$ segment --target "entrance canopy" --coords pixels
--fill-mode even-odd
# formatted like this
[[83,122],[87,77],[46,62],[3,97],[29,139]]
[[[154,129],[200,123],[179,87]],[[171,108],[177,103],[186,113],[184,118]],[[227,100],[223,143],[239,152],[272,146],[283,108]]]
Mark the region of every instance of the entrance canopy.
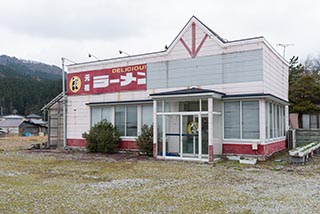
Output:
[[193,87],[191,88],[183,89],[179,90],[169,91],[151,94],[150,95],[153,99],[164,98],[170,98],[187,97],[185,96],[191,97],[195,97],[199,96],[203,97],[206,96],[216,98],[220,98],[225,95],[224,93],[208,89],[204,89]]

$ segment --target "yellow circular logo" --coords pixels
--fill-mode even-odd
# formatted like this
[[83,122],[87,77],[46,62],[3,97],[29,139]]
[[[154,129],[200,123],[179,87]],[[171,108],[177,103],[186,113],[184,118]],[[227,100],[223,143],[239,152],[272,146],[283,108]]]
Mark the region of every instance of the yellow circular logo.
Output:
[[69,89],[74,93],[78,92],[80,90],[81,86],[81,80],[79,76],[73,76],[69,81]]

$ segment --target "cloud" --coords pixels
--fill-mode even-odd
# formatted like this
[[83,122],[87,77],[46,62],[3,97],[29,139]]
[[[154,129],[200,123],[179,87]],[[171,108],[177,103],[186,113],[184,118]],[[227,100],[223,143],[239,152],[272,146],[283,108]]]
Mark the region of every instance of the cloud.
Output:
[[18,3],[14,1],[1,6],[0,13],[0,23],[1,27],[16,33],[33,36],[49,38],[88,39],[95,39],[104,38],[110,40],[122,38],[135,37],[141,36],[144,28],[147,23],[147,19],[139,14],[140,12],[135,4],[131,1],[72,1],[48,1],[32,0],[30,1],[23,1]]
[[163,0],[159,1],[141,0],[91,0],[87,1],[71,0],[12,0],[1,2],[0,13],[0,41],[6,41],[1,43],[1,53],[23,58],[42,61],[59,65],[62,56],[72,59],[78,62],[87,61],[89,52],[103,59],[117,57],[119,48],[131,54],[137,54],[163,50],[164,46],[170,44],[192,15],[196,16],[205,24],[221,36],[229,40],[258,36],[264,36],[277,49],[282,53],[282,48],[276,47],[276,43],[294,43],[295,45],[287,48],[288,57],[294,55],[306,55],[316,53],[320,50],[320,45],[316,42],[320,35],[320,31],[316,25],[320,20],[320,15],[317,10],[320,6],[320,1],[312,0],[299,1],[295,0],[263,0],[259,1],[253,0],[236,1],[232,0],[219,1],[215,0],[200,0],[196,1],[186,0]]

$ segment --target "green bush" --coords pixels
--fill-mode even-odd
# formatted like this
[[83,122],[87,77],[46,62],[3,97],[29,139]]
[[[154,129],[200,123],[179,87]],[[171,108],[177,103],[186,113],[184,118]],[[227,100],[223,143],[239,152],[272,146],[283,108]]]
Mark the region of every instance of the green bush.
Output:
[[139,148],[140,149],[150,155],[152,155],[153,151],[153,125],[149,126],[145,124],[146,125],[143,125],[141,129],[141,133],[138,137],[136,141]]
[[120,137],[113,125],[106,120],[102,120],[102,121],[96,124],[90,129],[89,133],[83,133],[83,137],[87,142],[87,149],[91,152],[95,152],[112,153],[116,152],[118,148]]

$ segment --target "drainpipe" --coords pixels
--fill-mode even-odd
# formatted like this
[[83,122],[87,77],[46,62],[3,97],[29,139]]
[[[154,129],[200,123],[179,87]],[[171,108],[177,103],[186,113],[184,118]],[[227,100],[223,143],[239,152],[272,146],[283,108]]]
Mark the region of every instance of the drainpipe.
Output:
[[62,99],[63,111],[63,148],[65,148],[67,147],[66,136],[66,97],[65,92],[66,94],[65,83],[65,73],[64,69],[65,63],[65,58],[62,57],[61,59],[62,61],[62,87],[63,95]]

